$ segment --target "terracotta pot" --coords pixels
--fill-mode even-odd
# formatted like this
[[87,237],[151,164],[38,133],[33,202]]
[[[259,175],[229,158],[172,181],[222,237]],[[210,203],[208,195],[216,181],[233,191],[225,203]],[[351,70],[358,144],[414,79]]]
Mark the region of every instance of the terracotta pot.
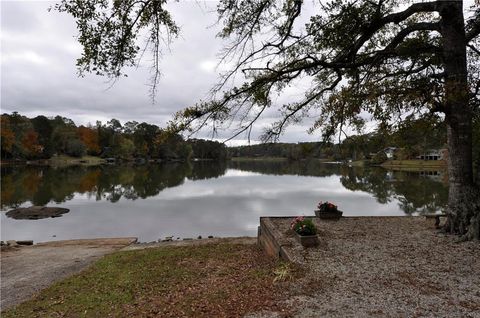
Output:
[[302,246],[307,247],[314,247],[319,245],[319,240],[317,235],[299,235],[297,232],[296,235],[297,239],[301,244]]

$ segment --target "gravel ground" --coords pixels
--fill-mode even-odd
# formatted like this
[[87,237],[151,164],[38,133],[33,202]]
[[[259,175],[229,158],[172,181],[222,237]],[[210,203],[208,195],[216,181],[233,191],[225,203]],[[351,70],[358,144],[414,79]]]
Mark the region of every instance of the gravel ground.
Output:
[[[320,247],[305,249],[296,241],[290,249],[296,261],[304,264],[306,275],[292,286],[294,296],[288,302],[296,308],[296,317],[480,317],[480,242],[456,243],[454,236],[446,236],[429,227],[423,217],[365,217],[361,218],[344,218],[338,221],[330,221],[314,220],[319,230]],[[288,232],[290,219],[275,219],[274,223],[291,241],[295,241],[294,233]]]

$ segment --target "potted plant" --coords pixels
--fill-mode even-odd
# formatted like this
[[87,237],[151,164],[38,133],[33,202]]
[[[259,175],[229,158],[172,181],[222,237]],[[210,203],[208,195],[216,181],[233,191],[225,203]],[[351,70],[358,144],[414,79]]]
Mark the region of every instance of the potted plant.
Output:
[[311,219],[307,219],[302,216],[294,218],[291,224],[291,228],[296,234],[297,240],[305,247],[309,247],[318,246],[319,242],[317,234],[317,230]]
[[318,205],[318,210],[315,210],[315,214],[316,216],[321,218],[322,219],[338,219],[342,216],[343,212],[339,210],[338,209],[337,205],[327,201],[325,202],[320,201]]

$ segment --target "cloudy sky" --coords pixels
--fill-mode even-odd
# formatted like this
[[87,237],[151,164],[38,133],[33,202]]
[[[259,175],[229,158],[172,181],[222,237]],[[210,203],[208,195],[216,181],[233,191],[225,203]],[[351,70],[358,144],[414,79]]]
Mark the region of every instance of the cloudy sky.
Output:
[[[75,37],[77,33],[73,19],[67,14],[47,10],[55,1],[7,1],[1,0],[1,113],[16,111],[30,117],[42,114],[49,116],[60,115],[73,119],[77,124],[95,123],[96,120],[106,121],[112,118],[118,119],[123,123],[130,120],[143,121],[162,126],[170,119],[173,113],[208,96],[209,91],[218,80],[217,62],[219,53],[224,43],[215,36],[219,29],[216,25],[215,1],[174,3],[170,7],[176,21],[181,27],[181,36],[171,44],[170,52],[165,52],[161,67],[163,74],[154,105],[149,96],[150,64],[147,58],[139,68],[128,70],[128,77],[121,79],[112,86],[108,83],[106,78],[90,75],[83,78],[77,77],[75,63],[81,52],[81,48]],[[319,139],[314,135],[309,135],[305,132],[307,125],[290,128],[281,140],[294,142]],[[256,137],[268,120],[256,124],[252,139]],[[198,137],[208,137],[210,132],[204,131]],[[272,111],[268,116],[271,120],[277,115]],[[222,136],[227,137],[229,132],[224,132]],[[247,136],[239,136],[240,140]]]
[[[215,36],[219,30],[216,23],[215,1],[189,1],[177,3],[170,3],[169,7],[176,21],[181,27],[181,37],[174,41],[169,52],[165,52],[161,65],[163,76],[160,82],[156,101],[153,105],[149,96],[150,64],[147,56],[140,68],[127,70],[129,77],[121,79],[112,86],[106,78],[90,75],[83,78],[77,77],[76,60],[81,54],[81,48],[75,37],[77,33],[74,21],[68,14],[47,11],[56,1],[45,1],[1,0],[1,113],[16,111],[30,117],[42,114],[49,116],[61,115],[72,119],[78,124],[94,123],[98,120],[105,122],[113,117],[124,123],[129,120],[144,121],[164,127],[175,112],[208,97],[209,90],[218,82],[218,72],[216,68],[219,53],[225,44]],[[309,122],[290,127],[280,141],[294,142],[319,140],[320,136],[306,134]],[[277,111],[272,109],[266,114],[266,118],[256,124],[251,137],[255,140],[263,128],[277,118]],[[292,87],[277,103],[301,96],[303,89]],[[210,137],[210,131],[202,131],[198,137]],[[227,130],[218,137],[225,138],[231,135]],[[465,7],[473,4],[473,0],[464,1]],[[245,134],[237,139],[246,139]]]

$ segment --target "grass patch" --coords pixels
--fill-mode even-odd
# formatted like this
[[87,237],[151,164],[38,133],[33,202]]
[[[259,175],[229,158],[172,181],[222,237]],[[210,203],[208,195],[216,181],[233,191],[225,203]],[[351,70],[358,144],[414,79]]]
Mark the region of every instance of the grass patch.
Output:
[[99,157],[93,156],[83,156],[79,158],[65,155],[58,155],[60,156],[55,156],[51,158],[48,160],[49,164],[54,165],[97,165],[105,162],[105,160]]
[[409,168],[413,169],[432,168],[445,168],[446,166],[446,162],[442,160],[431,160],[427,161],[423,160],[389,160],[381,164],[382,167],[393,167],[398,168],[396,167],[409,169]]
[[55,284],[39,293],[35,298],[2,313],[2,317],[130,317],[138,316],[203,317],[215,317],[219,316],[240,317],[247,313],[262,310],[281,310],[277,301],[282,289],[281,283],[273,283],[279,263],[264,256],[256,246],[222,243],[198,246],[166,247],[118,252],[106,256],[81,273]]

